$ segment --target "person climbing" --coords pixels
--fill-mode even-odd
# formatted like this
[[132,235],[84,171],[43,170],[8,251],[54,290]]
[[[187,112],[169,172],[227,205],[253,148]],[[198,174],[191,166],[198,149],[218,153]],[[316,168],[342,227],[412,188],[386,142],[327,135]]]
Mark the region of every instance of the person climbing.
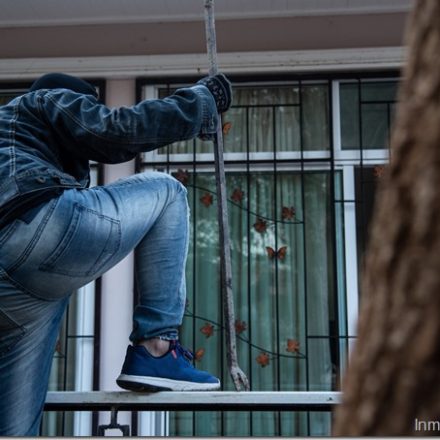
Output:
[[181,88],[168,98],[142,101],[133,107],[110,108],[99,102],[95,88],[86,81],[66,74],[46,74],[34,82],[28,91],[0,108],[0,436],[37,435],[44,405],[52,359],[61,320],[72,292],[99,277],[136,248],[136,274],[139,302],[134,311],[131,339],[117,384],[129,390],[214,390],[220,387],[219,379],[192,366],[192,354],[180,345],[178,329],[182,322],[185,305],[185,267],[188,246],[189,216],[186,188],[170,175],[159,172],[140,173],[106,185],[89,188],[89,161],[104,163],[120,163],[134,158],[138,153],[152,150],[177,141],[195,138],[210,139],[215,135],[219,115],[230,107],[232,98],[231,84],[223,74],[203,78],[191,87]]

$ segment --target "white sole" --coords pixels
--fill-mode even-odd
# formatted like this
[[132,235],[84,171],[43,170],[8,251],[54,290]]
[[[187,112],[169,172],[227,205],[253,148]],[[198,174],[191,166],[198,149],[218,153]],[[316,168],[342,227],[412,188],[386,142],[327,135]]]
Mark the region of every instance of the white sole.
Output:
[[146,391],[150,390],[157,391],[163,390],[174,391],[210,391],[220,389],[220,382],[216,383],[201,383],[182,381],[155,377],[120,374],[116,381],[121,388],[137,391]]

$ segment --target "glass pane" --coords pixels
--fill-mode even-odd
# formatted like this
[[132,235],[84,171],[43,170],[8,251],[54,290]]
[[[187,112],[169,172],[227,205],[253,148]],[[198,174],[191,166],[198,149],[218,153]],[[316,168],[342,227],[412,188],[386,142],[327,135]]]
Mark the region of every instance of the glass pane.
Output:
[[310,430],[308,435],[314,437],[326,437],[331,436],[331,426],[332,414],[329,412],[309,412],[310,422]]
[[223,117],[223,128],[224,150],[226,153],[233,152],[243,152],[247,151],[247,109],[244,107],[231,107]]
[[265,106],[299,104],[299,90],[297,86],[287,86],[271,87],[269,86],[265,87],[258,86],[260,87],[234,87],[233,92],[233,106],[240,106],[244,105],[251,106]]
[[276,135],[277,151],[298,151],[301,149],[300,136],[300,106],[280,106],[275,109],[276,125]]
[[222,426],[222,416],[221,412],[202,411],[194,413],[194,428],[197,436],[208,437],[217,436],[219,432],[221,432]]
[[[299,86],[261,87],[235,87],[233,105],[229,111],[224,114],[223,125],[225,152],[254,152],[297,151],[301,150],[301,138],[305,150],[323,150],[329,148],[329,105],[328,86],[324,84],[304,84],[302,88],[302,96],[299,100]],[[194,144],[196,153],[212,153],[212,144],[208,142],[202,142],[198,140],[179,142],[172,145],[158,150],[159,154],[186,154],[194,152]],[[159,89],[159,96],[162,98],[172,93],[175,89],[165,89]],[[303,107],[302,118],[304,126],[301,131],[300,123],[301,103]]]
[[362,117],[362,147],[364,148],[381,149],[389,147],[389,109],[387,104],[367,104],[365,103],[361,105]]
[[341,132],[341,143],[342,149],[355,149],[359,148],[360,144],[359,115],[359,91],[358,84],[347,83],[340,85],[340,110]]
[[342,176],[342,172],[339,171],[334,173],[335,201],[335,221],[334,225],[335,229],[336,256],[337,262],[336,262],[338,301],[338,309],[337,324],[338,322],[339,335],[347,336],[347,310],[346,299],[347,295],[345,277],[345,243],[344,230],[345,226],[344,219],[343,182]]
[[179,436],[186,437],[194,435],[193,425],[194,417],[194,413],[187,411],[180,411],[176,412],[170,412],[169,423],[169,435],[172,437]]
[[270,152],[274,150],[273,137],[273,107],[255,107],[249,109],[249,132],[250,152],[261,152],[266,151]]
[[308,368],[309,390],[312,391],[319,391],[332,390],[334,377],[333,372],[333,365],[331,361],[330,350],[330,340],[326,338],[313,338],[308,341]]
[[224,412],[224,423],[225,431],[228,435],[232,435],[235,437],[246,437],[250,436],[251,432],[251,412],[233,411],[235,412]]
[[281,431],[280,436],[288,436],[290,437],[299,436],[301,437],[309,435],[308,428],[308,421],[309,417],[307,412],[301,412],[298,411],[294,412],[280,412],[280,421]]
[[326,172],[321,173],[315,172],[306,174],[304,178],[305,228],[306,252],[307,294],[308,305],[307,309],[308,323],[308,333],[314,335],[327,335],[329,331],[330,312],[329,307],[333,300],[333,288],[334,284],[332,267],[328,264],[332,259],[333,246],[332,242],[333,234],[330,228],[332,224],[331,218],[330,187],[330,173]]
[[397,86],[399,84],[395,81],[388,81],[386,82],[363,82],[361,86],[361,98],[362,102],[366,102],[377,101],[383,102],[384,101],[391,102],[396,100],[397,90]]
[[[390,126],[393,120],[398,83],[395,81],[373,82],[340,83],[341,133],[341,141],[342,149],[357,149],[361,148],[370,149],[383,149],[389,147]],[[360,140],[360,123],[362,127],[362,140]],[[359,121],[359,110],[360,112],[361,121]]]
[[329,102],[328,89],[327,85],[302,85],[303,126],[302,134],[303,140],[303,147],[305,151],[314,150],[322,150],[329,149],[330,142],[329,139]]
[[[299,143],[299,116],[298,111],[295,106],[299,104],[299,95],[297,87],[289,86],[284,87],[234,88],[234,98],[233,105],[242,109],[241,118],[238,124],[234,119],[232,130],[239,125],[244,138],[247,122],[249,133],[249,152],[271,152],[275,150],[274,139],[275,123],[276,129],[276,149],[280,151],[292,151]],[[244,111],[246,107],[249,115],[246,122]],[[246,151],[244,143],[240,151]]]

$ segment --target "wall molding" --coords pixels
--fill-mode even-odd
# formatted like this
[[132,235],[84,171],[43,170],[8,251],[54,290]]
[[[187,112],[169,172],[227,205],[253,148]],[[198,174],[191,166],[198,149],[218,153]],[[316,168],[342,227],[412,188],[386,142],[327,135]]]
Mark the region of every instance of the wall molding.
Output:
[[[206,54],[178,54],[173,55],[124,56],[106,57],[62,58],[48,58],[0,59],[0,80],[9,81],[29,80],[49,72],[63,72],[88,78],[127,79],[125,78],[188,75],[206,75],[208,64]],[[364,70],[365,71],[399,69],[405,60],[406,52],[405,47],[383,47],[375,48],[339,49],[298,51],[244,52],[219,53],[219,64],[223,72],[231,74],[308,73]]]

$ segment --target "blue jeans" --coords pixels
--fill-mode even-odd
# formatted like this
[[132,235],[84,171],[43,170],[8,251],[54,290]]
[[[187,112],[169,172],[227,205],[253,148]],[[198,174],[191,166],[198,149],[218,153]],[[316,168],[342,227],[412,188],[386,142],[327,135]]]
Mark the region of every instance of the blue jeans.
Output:
[[[136,248],[136,275],[140,301],[134,313],[134,327],[130,339],[135,342],[156,336],[171,339],[177,338],[185,307],[185,267],[188,245],[189,213],[185,188],[175,179],[164,173],[143,173],[104,186],[83,190],[68,190],[58,197],[28,212],[0,230],[0,435],[37,435],[46,394],[50,369],[60,323],[71,293],[100,276]],[[131,294],[127,291],[127,301],[132,301]]]

